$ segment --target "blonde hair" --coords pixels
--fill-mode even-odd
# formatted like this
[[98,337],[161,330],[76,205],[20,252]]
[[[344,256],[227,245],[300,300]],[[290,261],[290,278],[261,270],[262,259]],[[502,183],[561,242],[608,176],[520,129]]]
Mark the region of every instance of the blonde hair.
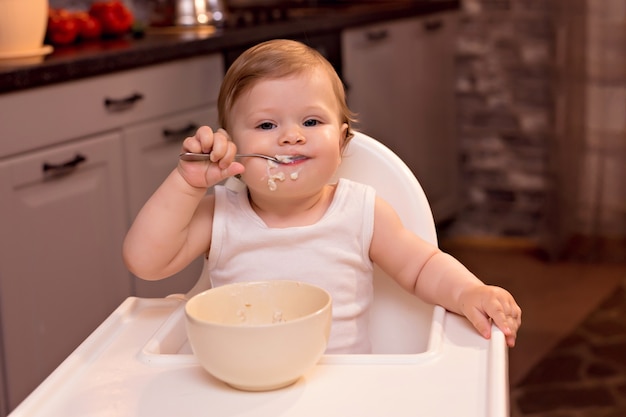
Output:
[[228,70],[222,83],[218,99],[218,111],[220,126],[229,131],[229,115],[237,99],[251,88],[258,80],[280,78],[305,72],[320,68],[326,71],[331,80],[333,91],[339,105],[341,122],[346,123],[348,127],[343,145],[344,147],[353,136],[352,125],[355,120],[353,114],[347,106],[345,90],[341,80],[332,66],[318,51],[302,43],[290,40],[279,39],[264,42],[250,48],[237,58]]

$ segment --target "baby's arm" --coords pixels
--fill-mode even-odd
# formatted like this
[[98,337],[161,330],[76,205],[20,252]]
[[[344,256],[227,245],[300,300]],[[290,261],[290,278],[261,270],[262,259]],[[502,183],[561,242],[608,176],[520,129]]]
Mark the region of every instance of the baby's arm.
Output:
[[209,247],[211,233],[213,206],[213,196],[206,196],[207,189],[225,178],[243,172],[243,166],[233,160],[237,150],[224,131],[213,132],[209,127],[201,127],[194,136],[184,140],[183,151],[212,153],[212,162],[189,162],[181,161],[146,203],[138,214],[125,239],[123,247],[123,256],[129,270],[139,277],[151,280],[165,278],[181,270]]
[[373,261],[392,277],[404,288],[427,302],[440,305],[448,310],[465,316],[484,337],[490,337],[492,320],[503,332],[510,347],[514,346],[518,328],[521,323],[521,310],[509,292],[499,287],[486,285],[454,258],[421,239],[403,226],[399,217],[390,205],[381,199],[377,199],[375,213],[375,223],[370,255]]

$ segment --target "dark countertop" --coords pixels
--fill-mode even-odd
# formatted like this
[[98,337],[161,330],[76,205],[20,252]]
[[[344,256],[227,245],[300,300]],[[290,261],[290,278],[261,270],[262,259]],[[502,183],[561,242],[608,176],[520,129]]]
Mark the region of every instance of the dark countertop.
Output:
[[301,37],[399,18],[423,15],[458,9],[460,5],[460,0],[424,0],[424,1],[370,4],[361,4],[290,10],[290,18],[285,21],[245,28],[218,29],[211,33],[168,31],[159,32],[150,30],[140,39],[128,38],[57,48],[40,63],[11,67],[5,61],[0,68],[0,94],[115,72],[169,61],[218,52],[248,45],[275,38]]

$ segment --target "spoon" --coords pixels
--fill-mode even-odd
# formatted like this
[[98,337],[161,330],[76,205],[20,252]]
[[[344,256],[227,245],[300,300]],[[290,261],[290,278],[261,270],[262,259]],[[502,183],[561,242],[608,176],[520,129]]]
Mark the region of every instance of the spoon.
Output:
[[[274,162],[278,164],[288,164],[302,158],[298,156],[278,155],[274,157],[262,154],[251,153],[249,154],[236,154],[235,156],[236,158],[247,157],[257,157],[265,159]],[[200,153],[187,152],[179,154],[179,158],[182,160],[187,161],[205,161],[210,160],[210,153]]]

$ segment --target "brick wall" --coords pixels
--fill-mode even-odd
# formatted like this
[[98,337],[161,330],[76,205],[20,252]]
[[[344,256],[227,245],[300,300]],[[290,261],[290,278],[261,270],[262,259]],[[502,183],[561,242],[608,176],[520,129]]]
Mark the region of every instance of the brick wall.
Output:
[[457,83],[458,124],[465,203],[456,221],[446,232],[453,234],[474,235],[535,236],[539,233],[544,215],[547,187],[547,145],[551,139],[553,122],[553,75],[554,33],[552,0],[464,0],[457,49],[458,76]]
[[560,251],[576,234],[592,238],[592,247],[601,247],[598,242],[608,239],[624,242],[626,235],[626,83],[626,2],[622,0],[464,0],[457,51],[458,63],[457,95],[459,136],[462,152],[462,168],[466,204],[449,232],[466,235],[522,236],[540,239],[549,250]]

